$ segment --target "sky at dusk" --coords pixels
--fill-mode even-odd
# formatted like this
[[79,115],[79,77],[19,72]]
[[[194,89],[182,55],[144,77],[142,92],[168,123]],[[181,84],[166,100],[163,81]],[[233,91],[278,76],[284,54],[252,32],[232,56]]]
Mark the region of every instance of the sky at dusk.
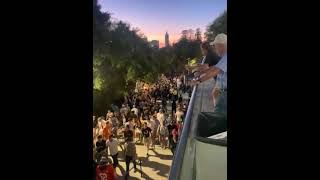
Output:
[[181,31],[187,29],[193,29],[200,28],[203,34],[205,32],[206,26],[222,13],[223,11],[227,9],[227,0],[98,0],[102,11],[108,11],[114,20],[121,20],[129,23],[132,27],[139,28],[147,37],[149,41],[154,40],[160,40],[160,47],[163,47],[165,32],[168,31],[169,35],[170,44],[177,41],[181,35]]

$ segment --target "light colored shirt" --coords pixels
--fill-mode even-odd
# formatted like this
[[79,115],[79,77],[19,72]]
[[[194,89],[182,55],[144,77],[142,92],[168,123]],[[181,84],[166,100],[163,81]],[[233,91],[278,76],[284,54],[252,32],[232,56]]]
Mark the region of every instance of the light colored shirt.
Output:
[[131,111],[134,111],[134,114],[138,116],[138,109],[136,108],[132,108]]
[[174,114],[176,114],[177,121],[182,121],[182,116],[185,114],[181,111],[178,111]]
[[123,114],[127,114],[129,110],[128,111],[127,107],[123,107],[120,109],[120,113]]
[[157,130],[157,125],[155,121],[156,120],[150,120],[149,127],[153,130],[151,131]]
[[114,155],[118,153],[118,141],[115,139],[113,139],[112,142],[108,140],[106,144],[109,148],[111,156],[112,155]]
[[104,128],[106,125],[106,121],[105,120],[101,120],[101,122],[99,124],[101,128]]
[[221,70],[219,74],[217,76],[217,81],[215,85],[215,88],[226,89],[227,89],[227,53],[225,53],[222,57],[220,61],[215,65],[215,67],[220,69]]
[[111,118],[113,116],[113,112],[109,112],[108,114],[107,112],[107,116],[106,119]]
[[161,121],[159,122],[162,123],[165,119],[165,117],[163,113],[157,113],[157,120]]
[[133,131],[134,129],[134,124],[131,122],[126,122],[125,124],[125,128],[128,124],[129,125],[129,129]]
[[98,135],[101,135],[102,137],[103,133],[103,129],[101,127],[98,131]]
[[177,88],[179,89],[182,83],[180,79],[178,79],[177,82]]

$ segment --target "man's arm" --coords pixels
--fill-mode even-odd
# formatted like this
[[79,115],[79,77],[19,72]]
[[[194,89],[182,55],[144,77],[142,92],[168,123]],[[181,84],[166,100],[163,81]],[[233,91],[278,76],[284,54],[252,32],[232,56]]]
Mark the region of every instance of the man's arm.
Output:
[[196,72],[199,71],[197,72],[205,70],[209,68],[209,65],[207,64],[202,64],[192,70],[192,73]]
[[186,66],[186,68],[187,70],[192,72],[201,71],[204,69],[208,68],[209,66],[207,63],[205,64],[199,64],[195,66]]
[[195,85],[207,80],[212,78],[216,76],[220,73],[220,69],[216,67],[213,66],[209,68],[210,69],[205,70],[202,72],[201,73],[199,76],[201,77],[196,80],[194,80],[190,83],[193,85]]

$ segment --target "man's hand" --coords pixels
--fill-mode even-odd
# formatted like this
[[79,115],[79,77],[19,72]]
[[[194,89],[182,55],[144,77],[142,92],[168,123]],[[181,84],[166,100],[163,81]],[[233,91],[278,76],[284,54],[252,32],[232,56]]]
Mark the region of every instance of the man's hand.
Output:
[[191,82],[191,86],[194,86],[199,84],[201,83],[197,80],[192,80]]
[[199,72],[195,72],[194,75],[196,77],[198,77],[202,74]]

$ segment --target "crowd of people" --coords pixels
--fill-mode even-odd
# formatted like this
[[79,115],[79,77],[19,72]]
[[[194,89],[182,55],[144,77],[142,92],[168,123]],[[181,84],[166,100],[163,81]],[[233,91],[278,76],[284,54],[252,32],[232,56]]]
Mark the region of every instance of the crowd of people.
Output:
[[[137,157],[136,144],[140,143],[145,146],[148,154],[150,149],[158,147],[164,149],[169,148],[174,155],[176,147],[182,132],[184,117],[186,113],[188,105],[188,99],[182,97],[187,93],[190,98],[190,87],[186,86],[181,76],[173,77],[167,77],[162,75],[157,83],[153,84],[138,82],[135,90],[125,97],[124,102],[120,108],[114,104],[111,105],[111,109],[107,110],[106,115],[99,117],[93,116],[93,132],[94,164],[94,179],[100,180],[104,179],[111,180],[116,179],[117,175],[115,169],[119,166],[118,155],[119,154],[118,147],[122,150],[126,165],[126,178],[129,174],[130,164],[132,162],[134,167],[135,173],[137,169],[136,164]],[[192,67],[188,66],[186,67],[193,76],[192,85],[197,85],[209,79],[214,79],[214,87],[212,91],[212,98],[215,110],[213,111],[227,114],[227,35],[222,33],[217,35],[212,43],[207,42],[201,43],[201,48],[204,58],[202,63]],[[108,158],[109,151],[111,158]]]
[[136,144],[143,144],[147,151],[146,156],[149,156],[149,149],[154,149],[157,147],[163,149],[169,148],[174,155],[174,153],[182,131],[184,118],[189,102],[184,95],[190,96],[190,89],[184,83],[182,76],[169,77],[162,75],[156,84],[150,84],[142,82],[138,82],[135,90],[125,97],[121,108],[113,104],[109,110],[107,110],[106,115],[99,117],[93,116],[93,138],[95,174],[95,178],[100,180],[104,177],[111,177],[111,179],[116,177],[115,168],[119,167],[118,154],[119,156],[118,146],[121,150],[126,164],[126,176],[129,176],[129,167],[132,161],[136,173],[136,163],[137,159]]

